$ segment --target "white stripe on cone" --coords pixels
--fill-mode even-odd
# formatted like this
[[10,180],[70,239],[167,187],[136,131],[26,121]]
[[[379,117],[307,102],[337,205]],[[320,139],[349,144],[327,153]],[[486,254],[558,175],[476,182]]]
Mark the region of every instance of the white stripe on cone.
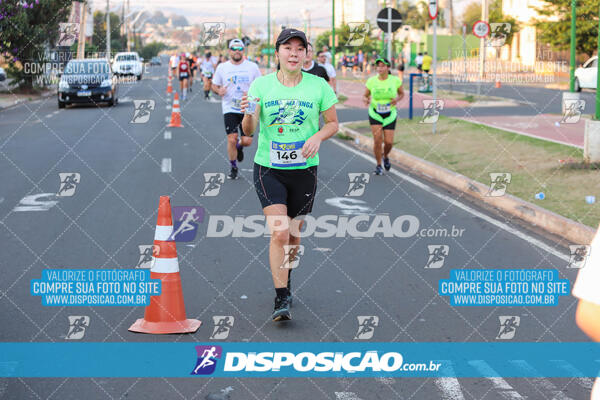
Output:
[[154,240],[167,241],[170,237],[173,231],[173,226],[171,225],[167,226],[163,226],[157,225],[156,228],[155,233]]
[[151,272],[160,273],[175,273],[179,272],[178,258],[176,257],[174,258],[155,258],[155,261],[151,269]]

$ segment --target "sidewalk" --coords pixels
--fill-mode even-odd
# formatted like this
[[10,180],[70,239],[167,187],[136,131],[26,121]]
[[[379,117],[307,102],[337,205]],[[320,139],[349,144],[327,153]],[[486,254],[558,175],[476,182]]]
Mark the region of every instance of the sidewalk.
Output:
[[577,123],[570,124],[564,123],[560,123],[562,116],[554,114],[541,114],[532,116],[483,116],[460,118],[465,121],[479,123],[488,126],[501,129],[515,133],[546,140],[579,148],[583,148],[584,142],[585,119],[581,118]]

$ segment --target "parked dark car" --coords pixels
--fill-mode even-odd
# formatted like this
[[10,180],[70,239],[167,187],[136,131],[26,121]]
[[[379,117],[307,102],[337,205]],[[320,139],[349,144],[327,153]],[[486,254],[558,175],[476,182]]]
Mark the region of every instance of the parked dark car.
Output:
[[63,108],[67,105],[74,103],[100,103],[105,102],[112,106],[118,103],[118,81],[116,77],[113,73],[107,60],[103,59],[77,59],[75,60],[70,60],[62,73],[58,88],[58,107]]
[[151,66],[159,66],[161,65],[161,61],[159,57],[156,56],[151,58],[150,63]]

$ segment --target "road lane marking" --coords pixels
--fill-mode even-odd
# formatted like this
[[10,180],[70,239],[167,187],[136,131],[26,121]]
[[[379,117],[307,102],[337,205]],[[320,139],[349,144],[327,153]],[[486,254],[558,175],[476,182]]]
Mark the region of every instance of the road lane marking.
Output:
[[[441,390],[442,394],[441,400],[465,400],[459,381],[456,377],[444,377],[440,378],[436,378],[434,381],[436,386]],[[444,375],[455,376],[451,361],[449,360],[438,360],[442,365],[440,371],[444,371]]]
[[171,109],[171,105],[166,105],[165,108],[166,109],[168,110]]
[[583,373],[571,364],[563,360],[551,360],[552,363],[559,368],[564,370],[575,376],[574,380],[575,379],[579,385],[583,387],[587,390],[591,390],[593,386],[594,382],[593,380],[587,377],[582,377]]
[[170,122],[170,117],[168,116],[166,117],[165,118],[165,122]]
[[[574,400],[567,396],[561,391],[551,382],[545,378],[535,377],[527,378],[527,380],[531,382],[536,386],[541,388],[545,393],[545,398],[550,398],[554,400]],[[541,375],[533,367],[524,360],[510,360],[509,362],[514,365],[518,368],[525,371],[529,375]]]
[[352,392],[334,392],[336,397],[336,400],[362,400],[362,399]]
[[171,131],[165,131],[164,134],[164,139],[166,140],[170,140],[172,137]]
[[504,398],[509,400],[513,400],[524,399],[518,392],[514,391],[513,387],[505,380],[492,368],[485,361],[481,360],[471,360],[467,362],[479,371],[484,377],[492,382],[492,384],[498,393]]
[[[547,245],[541,241],[506,224],[498,220],[480,212],[463,203],[440,192],[436,189],[409,176],[394,169],[389,172],[424,190],[429,193],[438,197],[463,210],[468,212],[473,215],[480,218],[493,225],[504,230],[525,241],[541,249],[566,262],[570,262],[570,257]],[[373,163],[376,161],[373,157],[337,140],[333,140],[333,143]]]
[[172,169],[172,165],[171,158],[164,158],[162,159],[161,168],[161,172],[166,173],[170,173]]

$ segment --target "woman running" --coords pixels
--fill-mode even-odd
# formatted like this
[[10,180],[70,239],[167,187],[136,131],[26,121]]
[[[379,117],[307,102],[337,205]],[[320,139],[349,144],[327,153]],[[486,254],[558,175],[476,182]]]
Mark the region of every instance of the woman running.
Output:
[[388,156],[393,146],[394,133],[397,115],[396,105],[404,96],[401,79],[390,74],[390,65],[389,61],[383,58],[377,58],[375,62],[376,68],[378,74],[368,79],[366,83],[366,91],[363,97],[364,102],[368,107],[369,120],[374,140],[374,153],[377,163],[375,171],[375,175],[383,175],[382,162],[382,142],[383,144],[383,165],[386,171],[390,171],[391,165]]
[[180,84],[180,88],[182,95],[182,100],[186,100],[187,91],[187,87],[190,71],[190,67],[186,57],[184,53],[182,53],[179,62],[178,69],[178,73]]
[[[269,253],[270,267],[276,294],[272,320],[277,321],[291,319],[290,310],[291,298],[289,272],[291,267],[297,265],[295,258],[300,246],[300,231],[303,225],[302,216],[311,212],[316,191],[317,179],[318,152],[322,142],[335,134],[339,130],[335,106],[337,99],[332,89],[323,78],[302,71],[307,49],[307,40],[304,32],[294,29],[283,29],[276,42],[276,55],[279,60],[278,71],[258,78],[252,82],[248,94],[243,96],[240,106],[245,115],[242,121],[242,129],[246,135],[252,136],[260,120],[260,132],[257,151],[254,160],[254,184],[271,233]],[[319,115],[323,113],[325,124],[319,130]],[[248,109],[250,102],[257,107],[254,113],[250,114]]]

